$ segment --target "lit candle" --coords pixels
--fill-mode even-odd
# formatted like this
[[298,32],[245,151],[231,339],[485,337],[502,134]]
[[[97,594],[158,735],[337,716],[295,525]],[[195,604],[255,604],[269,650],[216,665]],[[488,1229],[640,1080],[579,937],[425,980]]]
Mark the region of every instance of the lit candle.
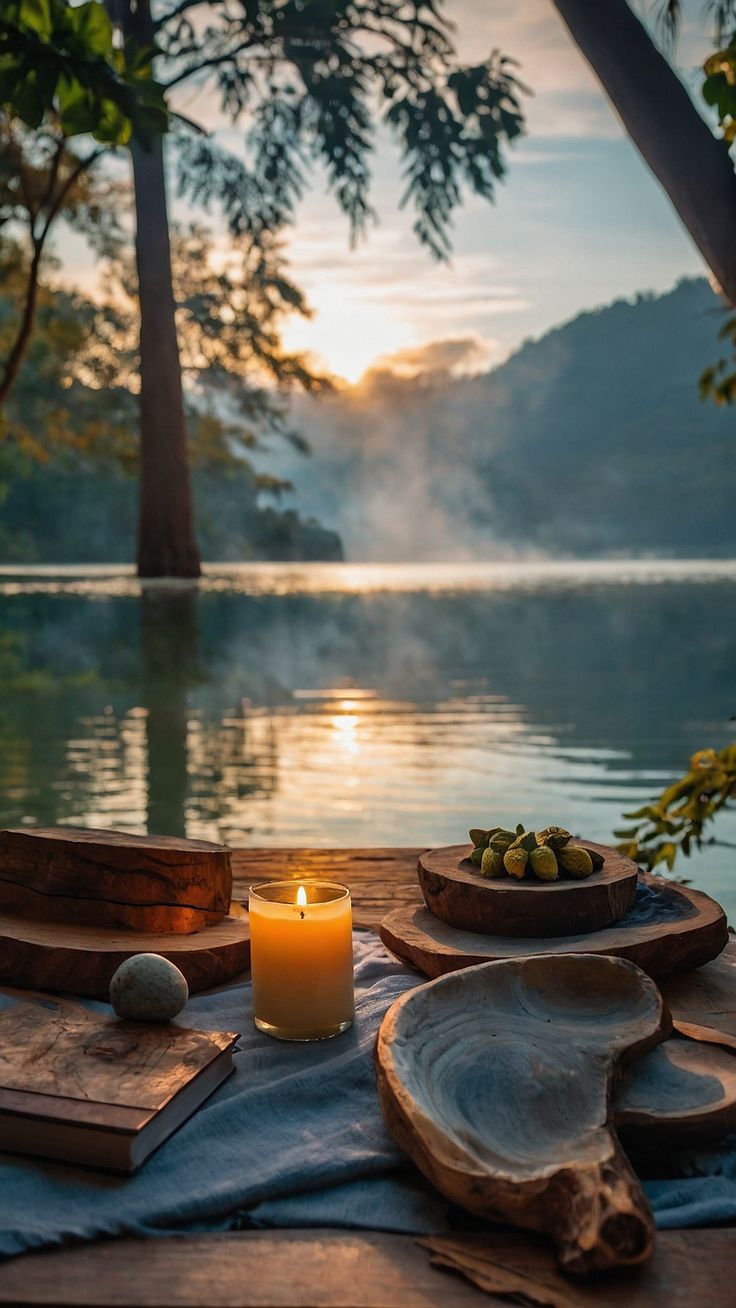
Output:
[[327,882],[306,882],[302,885],[291,881],[261,884],[250,888],[249,901],[253,1010],[256,1027],[283,1040],[320,1040],[339,1034],[351,1025],[354,1009],[351,895],[345,887]]

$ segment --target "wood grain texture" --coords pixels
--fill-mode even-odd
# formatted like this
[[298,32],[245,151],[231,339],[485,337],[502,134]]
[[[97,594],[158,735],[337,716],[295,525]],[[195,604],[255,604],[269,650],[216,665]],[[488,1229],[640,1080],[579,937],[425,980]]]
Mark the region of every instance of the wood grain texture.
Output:
[[564,1269],[577,1275],[643,1261],[651,1252],[655,1227],[645,1197],[612,1129],[612,1087],[620,1060],[645,1053],[668,1035],[669,1021],[656,985],[626,960],[589,955],[547,956],[480,965],[445,976],[400,996],[383,1019],[376,1043],[377,1080],[382,1108],[391,1133],[432,1184],[456,1204],[488,1220],[500,1220],[549,1235]]
[[[71,1308],[398,1308],[489,1308],[495,1301],[460,1277],[432,1268],[428,1253],[410,1236],[327,1230],[259,1231],[148,1240],[123,1239],[11,1259],[0,1265],[0,1305]],[[659,1232],[653,1257],[645,1264],[587,1284],[564,1280],[571,1308],[731,1308],[736,1279],[736,1244],[733,1229]],[[452,1235],[454,1253],[470,1258],[489,1257],[540,1282],[558,1275],[547,1243],[529,1234],[507,1230]]]
[[702,1138],[736,1130],[736,1056],[712,1044],[704,1044],[681,1038],[671,1038],[628,1065],[615,1095],[615,1123],[626,1144],[651,1151],[661,1148],[664,1141]]
[[68,998],[39,997],[36,1001],[22,1000],[0,1013],[0,1096],[4,1090],[23,1091],[35,1096],[55,1096],[65,1100],[78,1100],[157,1111],[236,1038],[234,1033],[202,1032],[178,1023],[149,1024],[120,1021],[93,1012]]
[[415,904],[417,897],[417,860],[423,848],[372,848],[306,849],[290,847],[232,850],[233,884],[233,897],[242,903],[247,902],[249,886],[262,881],[289,879],[322,878],[347,885],[351,891],[355,925],[376,929],[389,907]]
[[[0,1264],[0,1305],[61,1305],[65,1308],[291,1308],[485,1308],[494,1301],[457,1276],[431,1269],[427,1255],[411,1237],[329,1230],[311,1231],[290,1230],[144,1240],[117,1240],[29,1255]],[[587,1285],[571,1283],[571,1308],[687,1308],[706,1303],[709,1308],[732,1308],[736,1275],[736,1244],[733,1228],[658,1232],[654,1253],[649,1262]],[[236,849],[232,853],[235,900],[246,901],[249,884],[305,872],[346,883],[351,888],[356,923],[376,928],[389,909],[417,904],[416,864],[421,848],[358,848],[312,851],[292,847]],[[470,1252],[482,1250],[541,1277],[555,1267],[546,1241],[509,1229],[454,1236],[454,1242]],[[717,964],[710,963],[694,976],[708,975]],[[725,996],[720,1011],[733,1011]]]
[[736,1050],[736,938],[731,935],[725,948],[719,957],[706,966],[685,975],[667,977],[662,983],[662,992],[671,1011],[676,1028],[691,1038],[723,1045]]
[[630,959],[649,974],[656,977],[700,967],[721,953],[729,939],[725,913],[716,902],[701,892],[643,873],[644,883],[662,892],[668,907],[679,916],[636,926],[618,924],[606,929],[579,936],[515,940],[459,931],[440,922],[425,906],[392,910],[380,923],[380,936],[387,947],[404,961],[431,977],[487,961],[549,953],[595,953]]
[[159,953],[174,962],[184,975],[192,993],[220,984],[248,969],[250,960],[249,930],[247,920],[229,916],[195,934],[155,934],[81,926],[73,928],[65,924],[18,918],[0,914],[0,984],[37,990],[64,991],[85,996],[107,999],[111,977],[119,965],[132,955],[140,952]]
[[420,855],[418,862],[418,880],[426,906],[439,919],[452,927],[477,933],[511,937],[540,938],[577,935],[610,926],[625,916],[634,901],[639,868],[611,847],[597,845],[581,839],[574,842],[596,850],[604,857],[604,867],[581,881],[562,877],[556,882],[543,883],[530,875],[519,882],[513,878],[489,879],[481,876],[470,860],[471,845],[460,845],[434,849]]
[[116,831],[61,828],[0,830],[0,910],[40,920],[142,931],[190,933],[221,920],[229,911],[232,886],[230,854],[226,847],[203,841],[187,841],[169,837],[124,835]]
[[[495,1298],[490,1302],[532,1302],[555,1308],[691,1308],[701,1304],[721,1308],[733,1303],[733,1286],[727,1286],[736,1258],[736,1246],[725,1251],[727,1231],[659,1231],[653,1256],[645,1265],[619,1270],[615,1275],[589,1283],[571,1281],[552,1266],[545,1245],[529,1236],[491,1232],[488,1236],[470,1235],[431,1237],[418,1241],[429,1253],[433,1264],[461,1274]],[[716,1261],[711,1286],[708,1267],[709,1256]]]

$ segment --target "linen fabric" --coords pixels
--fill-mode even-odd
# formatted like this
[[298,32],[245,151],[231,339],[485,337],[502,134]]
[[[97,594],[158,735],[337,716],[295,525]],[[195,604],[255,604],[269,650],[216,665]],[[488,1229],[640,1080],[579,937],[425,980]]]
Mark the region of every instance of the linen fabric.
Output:
[[[447,1230],[454,1217],[446,1202],[423,1180],[392,1141],[382,1120],[375,1084],[372,1052],[379,1023],[393,1000],[422,979],[393,959],[371,933],[355,932],[356,1017],[353,1029],[331,1041],[309,1044],[283,1043],[257,1031],[252,1023],[250,983],[241,981],[192,998],[178,1022],[201,1029],[241,1031],[233,1075],[133,1176],[126,1177],[0,1154],[0,1256],[110,1236],[154,1236],[255,1227],[333,1226],[428,1234]],[[736,1219],[736,1139],[721,1149],[687,1154],[680,1175],[645,1182],[659,1226],[707,1225]],[[112,1012],[104,1003],[85,1001],[98,1012]],[[0,1008],[15,1000],[0,995]]]

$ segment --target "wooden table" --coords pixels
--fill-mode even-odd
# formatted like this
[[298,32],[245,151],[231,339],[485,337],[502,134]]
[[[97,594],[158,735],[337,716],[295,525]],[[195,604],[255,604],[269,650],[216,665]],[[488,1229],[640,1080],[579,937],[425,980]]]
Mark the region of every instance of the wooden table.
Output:
[[[409,1236],[322,1230],[230,1233],[226,1235],[111,1241],[14,1258],[0,1266],[0,1305],[140,1306],[144,1308],[233,1308],[476,1308],[506,1301],[484,1295],[459,1277],[431,1268],[427,1253]],[[709,1229],[658,1233],[656,1254],[647,1266],[591,1285],[590,1308],[732,1308],[736,1302],[736,1229]],[[268,850],[252,849],[234,853],[235,897],[245,900],[250,883],[292,875],[323,875],[351,886],[356,924],[375,928],[388,908],[416,902],[416,849]],[[542,1265],[551,1256],[540,1242],[522,1233],[493,1231],[486,1234],[459,1234],[456,1238],[471,1247],[479,1243],[510,1251],[521,1265]]]

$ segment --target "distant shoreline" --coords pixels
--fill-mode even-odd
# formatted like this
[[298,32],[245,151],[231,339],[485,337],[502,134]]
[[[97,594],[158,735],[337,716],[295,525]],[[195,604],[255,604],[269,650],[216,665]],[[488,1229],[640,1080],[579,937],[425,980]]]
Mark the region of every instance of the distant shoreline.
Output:
[[139,580],[132,565],[110,564],[0,564],[0,597],[33,593],[73,594],[103,597],[131,597],[154,591],[190,591],[241,595],[336,594],[486,591],[603,585],[658,585],[678,582],[697,584],[736,581],[736,559],[601,558],[584,559],[424,562],[286,562],[204,563],[202,576],[198,581],[169,578]]

